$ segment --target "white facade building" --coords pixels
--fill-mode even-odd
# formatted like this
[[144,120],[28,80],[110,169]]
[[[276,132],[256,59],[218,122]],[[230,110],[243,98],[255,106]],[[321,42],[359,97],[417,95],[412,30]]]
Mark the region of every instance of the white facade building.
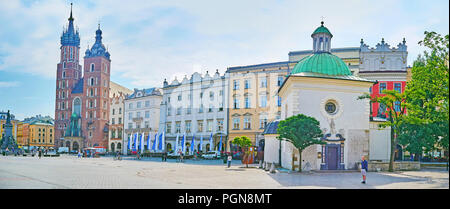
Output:
[[[163,92],[163,99],[161,105],[159,126],[161,127],[160,133],[164,128],[165,134],[166,150],[170,151],[175,149],[176,136],[179,135],[179,145],[176,147],[180,148],[182,135],[186,134],[186,141],[185,152],[194,151],[200,151],[200,140],[203,136],[203,142],[201,150],[204,152],[208,150],[211,145],[209,141],[211,134],[213,134],[214,144],[218,143],[218,137],[222,136],[223,140],[225,140],[228,128],[228,111],[227,107],[228,89],[228,82],[225,75],[221,75],[218,71],[211,76],[207,73],[203,76],[196,72],[192,74],[189,79],[185,76],[181,82],[176,79],[169,84],[166,80],[164,81]],[[195,134],[194,150],[191,149],[192,138]]]
[[[147,139],[148,133],[152,136],[159,131],[160,105],[162,100],[162,96],[161,89],[157,88],[141,89],[134,89],[134,92],[125,99],[124,104],[124,124],[125,134],[123,134],[123,138],[124,144],[123,149],[124,153],[127,153],[128,147],[127,147],[129,138],[130,140],[130,135],[137,133],[145,135],[145,139]],[[146,148],[143,150],[147,150],[147,140],[144,140],[145,142],[144,147]]]

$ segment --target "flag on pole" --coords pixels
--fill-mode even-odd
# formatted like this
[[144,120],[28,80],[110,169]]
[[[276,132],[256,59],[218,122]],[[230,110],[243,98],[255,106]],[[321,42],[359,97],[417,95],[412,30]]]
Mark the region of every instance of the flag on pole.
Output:
[[220,153],[222,149],[222,136],[220,136],[219,150]]
[[133,142],[134,140],[133,147],[133,151],[136,151],[137,141],[137,134],[139,133],[135,133],[134,135],[134,139]]
[[175,153],[178,153],[178,145],[179,139],[179,135],[178,133],[176,137],[175,150],[174,148]]
[[194,133],[192,139],[191,144],[190,153],[194,153],[194,149],[195,145],[194,147],[195,143],[195,135]]
[[154,142],[153,140],[152,149],[154,152],[156,149],[157,137],[157,133],[155,133]]
[[201,153],[202,149],[203,139],[203,134],[200,139],[200,145],[199,150]]
[[148,132],[147,143],[147,150],[150,150],[150,146],[151,136],[150,132]]
[[163,130],[162,137],[162,149],[164,152],[165,148],[165,133]]
[[214,146],[213,143],[213,135],[211,132],[210,139],[210,150],[208,151],[212,151]]
[[181,146],[181,150],[183,154],[184,153],[185,143],[185,133],[182,138]]
[[161,132],[158,138],[159,142],[158,140],[158,150],[162,150],[162,134]]
[[131,150],[131,146],[132,134],[130,134],[128,141],[128,149]]
[[144,131],[141,136],[140,149],[141,153],[143,153],[144,143],[144,134],[145,136]]

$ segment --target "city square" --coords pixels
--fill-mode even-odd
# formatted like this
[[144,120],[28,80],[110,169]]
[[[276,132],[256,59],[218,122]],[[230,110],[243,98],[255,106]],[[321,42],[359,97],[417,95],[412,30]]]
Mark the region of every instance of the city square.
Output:
[[273,174],[258,168],[257,165],[252,165],[247,168],[237,160],[232,162],[232,166],[228,168],[219,160],[204,160],[198,161],[190,160],[180,163],[173,159],[163,162],[158,158],[135,160],[135,157],[126,157],[121,161],[115,160],[111,157],[91,158],[78,158],[72,155],[63,155],[59,157],[28,157],[0,156],[0,189],[90,189],[94,188],[101,189],[449,189],[449,173],[444,168],[438,169],[423,169],[419,171],[385,172],[368,172],[368,183],[364,185],[360,183],[361,177],[359,171],[352,171],[339,173],[315,172],[304,173],[279,171]]

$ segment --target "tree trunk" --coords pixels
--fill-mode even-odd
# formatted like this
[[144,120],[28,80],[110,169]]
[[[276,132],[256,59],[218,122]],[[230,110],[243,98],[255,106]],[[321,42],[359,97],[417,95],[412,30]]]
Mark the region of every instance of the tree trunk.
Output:
[[302,172],[302,150],[298,149],[299,151],[299,172]]
[[395,147],[394,131],[393,127],[391,125],[391,149],[390,158],[389,167],[388,171],[391,172],[395,171],[394,170],[394,163],[395,149],[396,145]]

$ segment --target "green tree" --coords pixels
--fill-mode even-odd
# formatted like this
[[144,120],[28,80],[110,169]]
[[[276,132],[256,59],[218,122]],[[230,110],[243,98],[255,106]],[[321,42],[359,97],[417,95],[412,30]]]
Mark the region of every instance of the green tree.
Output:
[[[244,149],[244,156],[246,157],[248,153],[247,152],[248,147],[253,145],[252,144],[251,139],[246,136],[243,136],[239,137],[235,137],[232,142],[234,144],[239,146]],[[248,162],[249,161],[245,160],[246,167],[248,167]]]
[[277,138],[280,140],[286,140],[290,142],[298,149],[299,153],[299,172],[303,171],[302,170],[302,151],[311,145],[318,144],[325,144],[320,139],[322,132],[320,128],[320,123],[315,118],[311,117],[301,114],[292,116],[284,120],[280,121],[276,132],[280,135]]
[[[424,151],[432,151],[428,145],[432,144],[433,149],[435,144],[448,151],[449,134],[448,136],[449,115],[449,34],[443,37],[435,32],[430,32],[424,31],[425,38],[418,44],[426,47],[426,51],[415,60],[413,65],[411,81],[407,85],[405,90],[409,121],[413,121],[409,128],[416,127],[419,131],[414,132],[421,135],[423,140],[428,141],[422,144],[424,147],[421,153],[420,147],[414,147],[420,154]],[[409,146],[419,145],[415,140],[415,136],[409,135],[411,140],[405,140],[405,144]]]
[[406,109],[405,94],[399,92],[395,90],[383,90],[382,93],[384,95],[372,97],[366,93],[357,99],[370,99],[370,101],[382,104],[386,107],[386,111],[388,115],[387,121],[379,124],[379,127],[382,128],[390,127],[391,129],[390,144],[391,148],[389,168],[389,172],[393,172],[394,164],[395,149],[398,142],[396,136],[398,135],[400,126],[404,120]]

